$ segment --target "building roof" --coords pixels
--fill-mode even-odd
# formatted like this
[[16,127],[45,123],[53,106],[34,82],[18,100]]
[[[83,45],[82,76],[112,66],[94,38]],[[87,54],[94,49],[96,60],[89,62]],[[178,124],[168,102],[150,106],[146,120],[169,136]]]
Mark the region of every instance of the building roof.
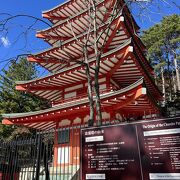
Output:
[[[116,48],[103,54],[101,58],[100,77],[108,76],[112,79],[116,80],[117,83],[122,87],[128,86],[136,81],[143,76],[145,77],[145,82],[153,95],[158,99],[162,96],[159,91],[155,85],[151,77],[147,71],[150,70],[141,60],[139,56],[139,52],[136,52],[136,48],[130,45],[132,45],[131,38]],[[62,100],[62,93],[63,89],[72,86],[77,85],[81,83],[86,82],[87,76],[86,78],[85,69],[82,65],[78,64],[74,64],[68,68],[63,69],[56,73],[37,79],[26,81],[16,82],[17,86],[15,87],[19,90],[24,90],[46,99],[50,101],[54,104]],[[95,57],[88,60],[92,68],[95,66]],[[90,69],[92,77],[94,76],[94,68]]]
[[[83,52],[82,43],[85,43],[87,35],[87,32],[85,32],[76,37],[74,37],[61,43],[56,43],[56,45],[50,48],[33,55],[29,56],[29,61],[38,63],[42,66],[49,70],[51,72],[56,72],[64,68],[65,67],[70,66],[74,63],[76,63],[83,60]],[[124,18],[122,15],[121,17],[117,17],[112,23],[110,28],[107,33],[105,30],[107,28],[108,24],[108,23],[103,24],[102,26],[98,27],[99,31],[104,31],[101,36],[99,40],[99,47],[101,47],[101,45],[107,36],[113,38],[108,41],[108,37],[107,40],[108,45],[108,50],[110,50],[122,44],[127,41],[130,37],[131,36],[126,35],[126,33],[123,24]],[[90,57],[94,56],[94,50],[92,46],[88,46],[88,51],[90,55]],[[91,37],[89,39],[91,43],[95,40]],[[93,30],[90,33],[90,37],[92,32],[94,31]],[[52,40],[54,38],[51,38],[51,42]],[[118,29],[118,33],[116,33],[117,31]]]
[[[48,109],[39,111],[25,113],[5,114],[2,115],[4,119],[2,124],[9,124],[24,125],[28,127],[35,128],[43,130],[51,128],[55,128],[57,120],[61,122],[63,127],[63,120],[67,121],[68,117],[74,116],[73,115],[77,114],[77,117],[81,116],[86,115],[89,110],[88,98],[85,97],[80,99],[76,99],[69,102],[66,102]],[[142,78],[137,81],[129,86],[124,88],[120,90],[107,92],[101,94],[100,97],[102,105],[103,110],[108,109],[124,112],[130,109],[133,114],[135,112],[143,115],[144,111],[150,111],[153,113],[158,112],[158,108],[156,103],[151,97],[147,90],[143,84],[143,80]],[[69,118],[69,124],[73,124],[74,119]],[[87,122],[79,122],[82,124]],[[67,125],[66,122],[64,125]]]
[[[37,36],[38,36],[51,39],[60,39],[65,40],[73,37],[73,33],[77,36],[83,33],[88,30],[89,26],[91,23],[89,17],[89,8],[85,8],[72,16],[70,16],[66,19],[63,21],[59,21],[54,25],[53,26],[43,30],[39,31],[38,30]],[[105,23],[103,21],[107,13],[106,14],[106,9],[110,7],[107,7],[107,4],[104,4],[104,1],[99,1],[101,2],[97,2],[97,8],[99,9],[96,14],[97,16],[97,26],[99,26]],[[50,41],[49,41],[50,43],[52,42]],[[73,12],[72,10],[71,12]]]
[[[86,2],[82,0],[69,0],[53,8],[46,11],[43,11],[43,17],[48,19],[54,24],[61,22],[68,19],[70,17],[76,16],[76,14],[82,13],[84,10],[88,8]],[[119,2],[121,7],[123,7],[123,13],[130,17],[131,18],[135,28],[138,29],[139,29],[139,27],[131,14],[127,6],[125,1],[123,0],[121,0],[117,2]],[[103,3],[106,8],[109,9],[107,8],[114,6],[111,4],[115,3],[115,0],[96,0],[97,5],[98,4]]]

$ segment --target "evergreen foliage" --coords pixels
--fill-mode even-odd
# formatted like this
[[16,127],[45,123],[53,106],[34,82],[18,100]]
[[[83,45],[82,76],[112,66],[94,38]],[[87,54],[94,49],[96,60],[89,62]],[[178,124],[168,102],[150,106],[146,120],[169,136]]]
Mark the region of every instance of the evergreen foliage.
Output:
[[156,75],[156,80],[157,84],[162,90],[164,94],[165,100],[165,105],[172,104],[178,107],[177,103],[179,104],[180,83],[178,79],[179,75],[179,69],[180,61],[179,63],[180,51],[180,15],[175,14],[170,16],[164,17],[160,23],[155,25],[142,33],[142,39],[145,44],[147,48],[147,57],[153,67],[154,67]]
[[179,54],[180,55],[178,51],[180,46],[180,15],[175,15],[164,17],[160,23],[155,25],[147,30],[143,32],[142,39],[148,49],[147,54],[148,59],[155,68],[156,71],[156,64],[158,70],[161,62],[163,67],[166,65],[170,55],[172,55],[172,50],[176,51],[178,55],[179,58]]
[[[22,58],[18,61],[13,61],[12,63],[7,70],[3,70],[3,71],[0,75],[0,114],[7,113],[19,113],[33,111],[43,109],[47,107],[47,102],[39,98],[22,91],[17,91],[15,88],[15,82],[18,81],[25,81],[33,79],[37,77],[37,71],[34,64],[28,62],[25,58]],[[28,131],[23,128],[14,127],[10,126],[5,126],[1,124],[0,125],[0,137],[6,138],[6,137],[10,136],[11,132],[13,134],[21,133],[21,129],[22,129],[22,133]],[[15,131],[17,132],[12,132]]]

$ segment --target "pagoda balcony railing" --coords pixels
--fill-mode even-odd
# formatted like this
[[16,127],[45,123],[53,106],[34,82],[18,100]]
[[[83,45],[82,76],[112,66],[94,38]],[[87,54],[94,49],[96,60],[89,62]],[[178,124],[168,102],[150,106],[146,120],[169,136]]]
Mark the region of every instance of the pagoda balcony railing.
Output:
[[[54,106],[66,103],[71,103],[77,101],[81,101],[83,99],[87,99],[88,97],[88,93],[83,93],[74,97],[69,98],[65,98],[61,100],[54,102],[52,102],[52,106]],[[114,91],[112,88],[108,88],[100,90],[100,95],[108,93]],[[93,93],[94,98],[95,97],[95,93]]]

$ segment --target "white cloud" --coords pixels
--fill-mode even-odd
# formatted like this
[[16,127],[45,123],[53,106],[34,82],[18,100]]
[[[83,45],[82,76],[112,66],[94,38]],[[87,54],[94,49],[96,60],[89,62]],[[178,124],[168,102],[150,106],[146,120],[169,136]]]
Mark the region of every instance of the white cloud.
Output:
[[1,39],[0,39],[4,47],[6,47],[6,48],[10,46],[11,44],[8,38],[6,37],[1,37]]

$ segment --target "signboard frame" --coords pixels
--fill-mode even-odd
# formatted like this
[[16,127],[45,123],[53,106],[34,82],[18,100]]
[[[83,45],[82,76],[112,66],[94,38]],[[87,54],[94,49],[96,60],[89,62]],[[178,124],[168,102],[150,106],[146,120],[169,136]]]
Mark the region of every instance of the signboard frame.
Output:
[[[83,139],[84,132],[88,132],[93,130],[109,128],[118,127],[122,127],[131,126],[135,127],[137,141],[138,147],[139,160],[141,175],[141,179],[143,180],[147,180],[147,172],[145,172],[144,169],[147,171],[147,169],[143,167],[142,163],[142,148],[145,148],[145,144],[139,146],[140,142],[143,142],[148,139],[145,137],[151,138],[148,137],[158,136],[159,138],[162,134],[162,136],[167,133],[173,136],[175,134],[180,134],[180,117],[175,117],[171,118],[165,118],[148,120],[138,121],[133,122],[129,123],[123,123],[98,127],[94,127],[86,128],[81,129],[81,162],[80,167],[81,171],[80,174],[82,180],[87,179],[93,179],[93,176],[90,178],[82,178],[86,176],[84,175],[83,174],[83,170],[84,168],[82,164],[83,164],[83,142],[84,144]],[[166,173],[166,172],[159,172],[159,175],[158,173],[148,172],[149,179],[162,179],[162,177],[167,177],[169,179],[175,178],[173,179],[179,179],[180,177],[180,167],[177,174],[175,171]],[[146,145],[146,149],[150,150],[150,154],[154,154],[155,152],[150,148],[149,147],[151,146]],[[173,125],[172,121],[179,121],[179,124]],[[173,129],[172,130],[172,132],[169,132],[167,128]],[[91,136],[88,139],[89,142],[92,141]],[[170,127],[178,126],[179,128],[170,128]],[[147,131],[143,131],[142,127],[146,129],[147,129]],[[106,179],[105,175],[101,177],[105,179]],[[142,132],[143,134],[144,140],[142,138]],[[156,137],[156,142],[157,140],[159,144],[159,139],[158,141]],[[145,160],[147,162],[152,160]],[[156,165],[156,167],[160,167],[161,166]],[[152,134],[156,132],[156,135]],[[178,145],[178,148],[180,148],[180,145]],[[167,122],[172,122],[168,124]],[[162,171],[161,168],[158,169]],[[154,124],[156,124],[156,128],[155,126]],[[161,147],[160,150],[162,150]],[[155,130],[158,129],[160,130]],[[98,174],[101,175],[103,174]]]

